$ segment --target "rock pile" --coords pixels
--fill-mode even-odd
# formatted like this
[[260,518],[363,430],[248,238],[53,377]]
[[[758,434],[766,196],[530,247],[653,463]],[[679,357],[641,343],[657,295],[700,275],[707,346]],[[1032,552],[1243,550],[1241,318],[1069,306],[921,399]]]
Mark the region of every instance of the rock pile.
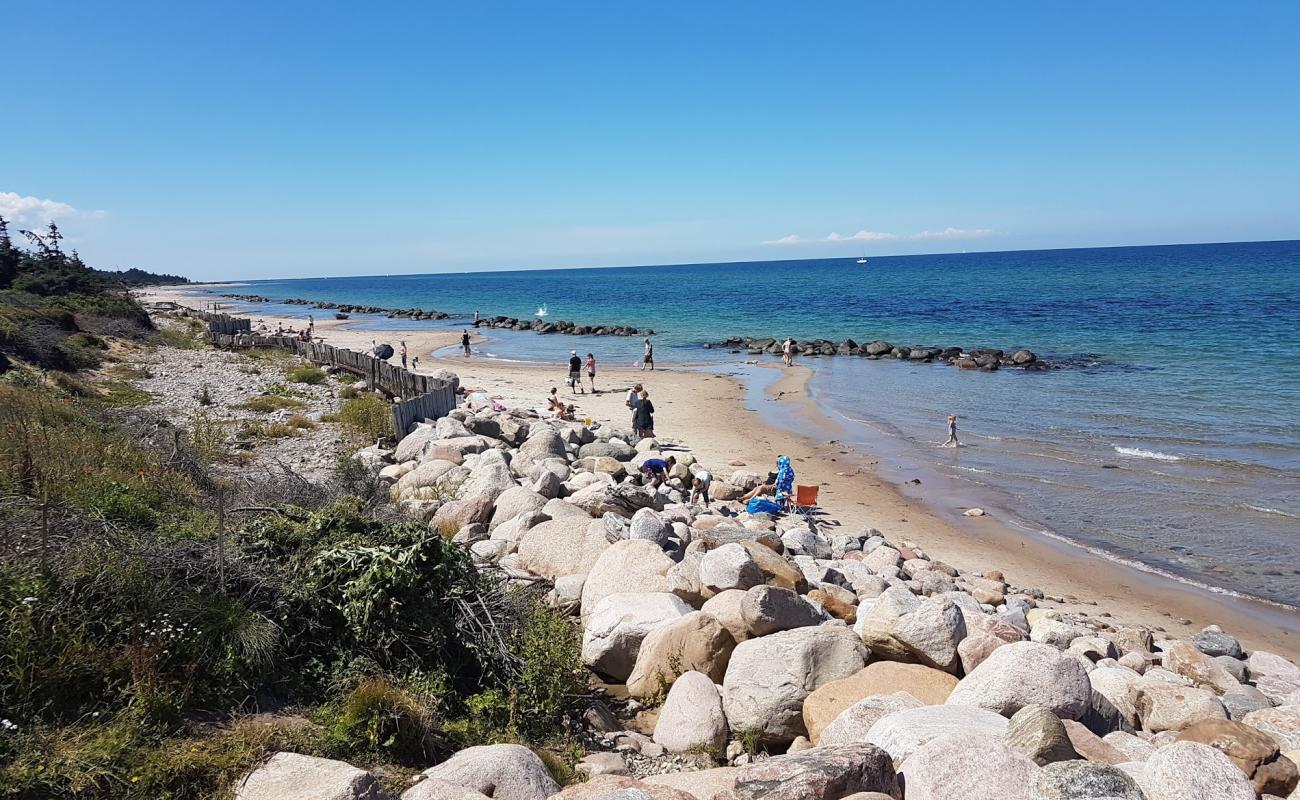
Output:
[[[390,318],[401,318],[417,320],[434,319],[446,319],[450,316],[445,312],[415,308],[403,309],[388,308],[368,305],[344,304],[327,301],[319,301],[297,298],[276,301],[284,304],[308,306],[313,308],[350,313],[382,314]],[[239,300],[245,302],[258,303],[271,302],[270,298],[260,295],[227,293],[220,296]]]
[[[837,343],[826,339],[796,341],[793,348],[796,355],[809,356],[858,356],[874,360],[893,359],[921,363],[946,363],[965,369],[993,371],[1003,367],[1021,368],[1028,371],[1047,370],[1058,366],[1040,359],[1032,350],[1020,349],[1008,353],[1000,349],[927,346],[917,345],[908,346],[892,344],[881,339],[861,344],[852,339],[845,339]],[[782,355],[783,341],[770,338],[731,337],[716,345],[705,346],[729,348],[735,353]]]
[[[999,572],[960,572],[910,542],[889,540],[877,530],[826,533],[799,516],[729,515],[685,503],[686,480],[702,465],[681,449],[669,480],[657,488],[640,483],[639,463],[661,454],[653,439],[634,445],[628,432],[462,409],[407,436],[394,452],[369,448],[354,456],[389,484],[394,501],[512,575],[550,581],[553,605],[571,612],[583,627],[582,659],[606,683],[625,683],[636,704],[661,705],[651,734],[627,730],[608,711],[594,715],[608,749],[581,762],[592,779],[563,789],[552,782],[530,750],[508,745],[472,748],[430,769],[402,799],[432,798],[754,800],[874,798],[925,800],[1124,798],[1135,800],[1296,798],[1300,732],[1300,668],[1274,653],[1245,651],[1234,638],[1212,626],[1188,642],[1159,633],[1047,608],[1042,591],[1009,585]],[[310,773],[300,761],[276,758],[250,775],[237,797],[249,800],[284,797],[260,787],[307,786],[312,797],[372,798],[375,786],[337,762]],[[730,491],[752,484],[753,474],[739,473],[714,484]],[[713,760],[714,768],[691,771],[681,753]]]
[[540,334],[560,333],[574,335],[613,336],[649,336],[654,334],[654,330],[647,328],[638,328],[626,325],[582,325],[570,321],[558,320],[553,322],[538,318],[530,320],[503,316],[494,316],[480,319],[474,323],[475,327],[487,327],[520,331],[531,330]]

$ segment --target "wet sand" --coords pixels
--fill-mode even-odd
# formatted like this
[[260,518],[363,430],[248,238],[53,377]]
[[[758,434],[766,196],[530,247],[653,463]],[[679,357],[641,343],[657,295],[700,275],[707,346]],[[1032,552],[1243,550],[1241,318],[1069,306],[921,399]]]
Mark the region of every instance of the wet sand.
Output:
[[[818,483],[828,522],[853,530],[877,527],[892,541],[911,540],[935,558],[963,570],[1000,570],[1012,586],[1037,588],[1066,601],[1043,604],[1103,619],[1114,625],[1133,624],[1187,636],[1208,624],[1218,624],[1250,648],[1266,649],[1300,661],[1300,616],[1267,604],[1213,593],[1106,559],[1073,545],[1016,529],[999,521],[998,510],[985,506],[987,517],[964,517],[962,501],[920,475],[921,483],[898,486],[879,477],[877,459],[835,442],[840,430],[808,395],[809,369],[769,367],[782,373],[759,398],[753,398],[741,381],[720,367],[658,369],[653,372],[598,364],[597,394],[571,394],[565,385],[568,350],[565,337],[556,336],[557,363],[544,365],[462,356],[432,357],[431,353],[459,342],[459,330],[367,331],[364,321],[317,319],[315,331],[329,343],[365,351],[374,339],[396,345],[404,338],[411,356],[420,355],[420,372],[455,369],[465,387],[480,388],[511,407],[542,407],[552,386],[578,407],[578,416],[627,428],[631,416],[624,403],[628,386],[643,382],[656,408],[656,427],[660,440],[685,445],[721,480],[738,468],[762,473],[774,468],[776,454],[790,454],[800,483]],[[145,299],[198,305],[184,290],[151,289]],[[251,317],[299,327],[303,320],[258,315]],[[773,407],[774,403],[785,425],[772,425]],[[473,342],[483,340],[471,329]]]

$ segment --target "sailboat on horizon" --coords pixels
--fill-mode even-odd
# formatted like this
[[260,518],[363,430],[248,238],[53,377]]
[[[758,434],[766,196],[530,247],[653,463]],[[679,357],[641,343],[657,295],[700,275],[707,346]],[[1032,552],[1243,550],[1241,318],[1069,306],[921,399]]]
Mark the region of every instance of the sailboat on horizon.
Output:
[[864,246],[862,255],[856,262],[857,264],[862,265],[866,264],[867,260]]

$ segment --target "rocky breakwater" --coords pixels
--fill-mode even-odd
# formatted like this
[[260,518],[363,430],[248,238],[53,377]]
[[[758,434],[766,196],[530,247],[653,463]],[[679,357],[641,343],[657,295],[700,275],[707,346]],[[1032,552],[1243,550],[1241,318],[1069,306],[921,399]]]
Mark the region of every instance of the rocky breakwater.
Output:
[[585,325],[563,320],[549,321],[539,318],[530,320],[503,316],[494,316],[480,319],[474,323],[475,327],[506,329],[520,331],[533,331],[540,334],[550,334],[557,333],[573,335],[612,336],[649,336],[655,333],[653,329],[645,328],[637,328],[625,325]]
[[[874,360],[891,359],[921,363],[945,363],[964,369],[992,371],[1005,367],[1018,368],[1030,371],[1053,369],[1060,365],[1040,359],[1032,350],[1019,349],[1009,353],[1001,349],[928,346],[916,345],[895,345],[881,339],[861,344],[850,338],[837,342],[824,339],[797,341],[792,348],[797,356],[858,356]],[[782,355],[784,342],[770,338],[731,337],[718,344],[705,346],[730,348],[733,352],[754,355]]]
[[[380,314],[392,318],[402,318],[418,320],[431,319],[446,319],[450,317],[447,313],[435,310],[426,310],[417,308],[399,309],[366,305],[344,304],[327,301],[316,301],[298,298],[277,301],[287,305],[300,305],[317,309],[337,311],[345,313],[357,313]],[[259,295],[237,294],[224,294],[220,296],[239,300],[244,302],[257,303],[271,302],[269,298]]]
[[[469,547],[478,559],[523,580],[550,584],[550,600],[582,626],[582,658],[595,677],[627,694],[619,716],[602,704],[585,714],[592,751],[579,765],[591,779],[565,788],[555,785],[534,753],[514,745],[470,748],[431,768],[402,798],[758,800],[973,800],[993,797],[1014,800],[1245,800],[1298,797],[1296,760],[1300,757],[1300,667],[1267,651],[1246,652],[1235,638],[1212,626],[1189,640],[1115,622],[1115,616],[1062,613],[1038,588],[1013,586],[995,569],[961,572],[912,543],[877,532],[814,526],[800,516],[730,515],[685,502],[686,480],[703,465],[681,448],[666,484],[642,485],[638,465],[661,452],[654,438],[635,442],[629,432],[540,420],[520,414],[460,411],[409,434],[395,450],[368,448],[356,454],[407,513]],[[278,756],[252,773],[236,796],[248,800],[282,797],[260,787],[294,785],[308,797],[379,798],[374,781],[351,765]],[[730,498],[759,479],[742,470],[714,483],[715,494]]]

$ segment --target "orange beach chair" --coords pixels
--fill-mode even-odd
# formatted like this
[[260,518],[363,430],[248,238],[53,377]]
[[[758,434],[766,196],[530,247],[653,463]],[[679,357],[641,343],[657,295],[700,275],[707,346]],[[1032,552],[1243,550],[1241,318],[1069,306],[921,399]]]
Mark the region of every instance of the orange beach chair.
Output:
[[796,484],[793,503],[794,511],[808,517],[817,507],[817,503],[819,491],[819,485],[800,484]]

